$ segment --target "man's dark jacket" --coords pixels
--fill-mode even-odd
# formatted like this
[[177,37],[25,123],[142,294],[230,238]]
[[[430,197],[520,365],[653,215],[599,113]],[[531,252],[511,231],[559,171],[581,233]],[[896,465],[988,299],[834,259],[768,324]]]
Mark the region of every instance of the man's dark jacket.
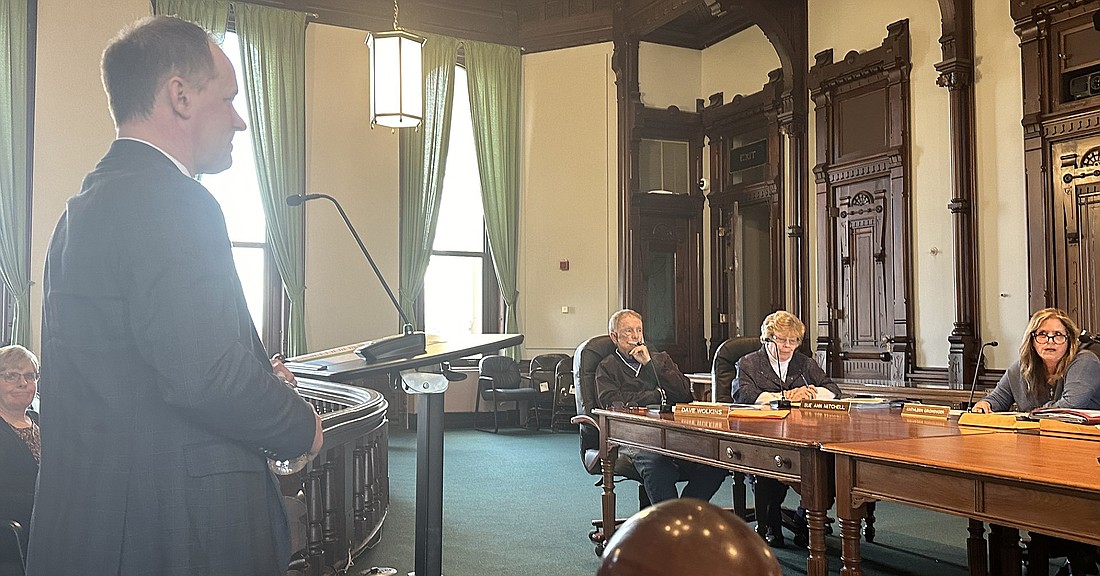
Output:
[[315,429],[313,409],[276,378],[254,328],[236,272],[222,211],[208,191],[153,147],[131,140],[117,140],[68,204],[55,229],[47,253],[44,277],[41,404],[42,460],[30,538],[28,576],[83,576],[89,574],[169,576],[285,574],[289,553],[289,534],[276,478],[267,469],[264,449],[286,459],[309,451]]

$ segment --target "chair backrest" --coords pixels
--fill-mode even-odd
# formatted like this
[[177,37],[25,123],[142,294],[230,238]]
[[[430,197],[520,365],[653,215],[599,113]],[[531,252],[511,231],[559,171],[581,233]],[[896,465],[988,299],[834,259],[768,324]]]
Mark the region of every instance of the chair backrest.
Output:
[[506,356],[490,355],[482,357],[479,363],[479,389],[484,390],[492,388],[503,389],[520,387],[521,380],[519,366],[515,360]]
[[556,379],[556,368],[559,362],[570,357],[568,355],[556,353],[554,354],[545,354],[537,355],[530,361],[530,377],[531,385],[537,389],[541,389],[540,383],[545,383],[547,387],[546,392],[548,393],[554,390]]
[[1083,329],[1079,337],[1080,349],[1083,350],[1088,350],[1100,356],[1100,335],[1096,334],[1089,330]]
[[[613,353],[616,348],[609,335],[605,334],[588,339],[578,346],[573,357],[573,373],[577,414],[592,416],[592,410],[598,406],[595,379],[597,367],[604,358]],[[586,469],[590,464],[596,466],[591,457],[585,460],[586,452],[599,449],[599,430],[583,423],[578,426],[580,437],[581,460],[586,462]]]
[[581,343],[577,348],[573,357],[573,374],[575,386],[577,413],[591,416],[594,408],[598,407],[595,379],[597,367],[604,358],[613,353],[616,348],[609,335],[604,334],[589,339]]
[[561,395],[566,396],[574,396],[575,387],[573,375],[573,356],[564,356],[555,367],[555,379],[556,387]]
[[743,356],[760,348],[761,344],[759,337],[743,336],[728,339],[721,344],[716,351],[712,364],[712,384],[711,397],[714,401],[723,402],[732,402],[731,384],[736,376],[736,363]]

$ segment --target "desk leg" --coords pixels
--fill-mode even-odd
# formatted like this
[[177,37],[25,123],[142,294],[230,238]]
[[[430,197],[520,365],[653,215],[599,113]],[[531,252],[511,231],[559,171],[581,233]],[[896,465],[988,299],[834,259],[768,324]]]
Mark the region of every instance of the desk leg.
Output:
[[975,519],[969,519],[968,528],[969,536],[967,540],[967,552],[968,564],[971,576],[988,576],[988,558],[985,538],[984,537],[985,528],[983,522]]
[[806,518],[809,541],[809,555],[807,561],[807,576],[826,576],[828,572],[828,563],[825,544],[825,521],[828,509],[832,506],[833,497],[829,475],[829,458],[817,449],[813,451],[804,451],[802,455],[802,476],[799,488],[802,498],[802,505],[806,510]]
[[603,489],[601,500],[602,504],[603,536],[603,542],[606,544],[610,539],[616,528],[616,499],[614,491],[614,459],[617,451],[613,449],[608,451],[611,455],[602,459],[603,483],[602,485]]
[[853,472],[854,464],[849,456],[843,455],[837,455],[835,459],[836,491],[836,507],[842,542],[842,567],[841,572],[842,576],[862,576],[860,549],[860,532],[862,517],[864,513],[864,505],[854,505],[851,492],[853,484]]
[[415,575],[420,576],[441,576],[443,524],[443,486],[444,402],[443,393],[427,393],[418,396],[417,435],[417,462],[415,516]]

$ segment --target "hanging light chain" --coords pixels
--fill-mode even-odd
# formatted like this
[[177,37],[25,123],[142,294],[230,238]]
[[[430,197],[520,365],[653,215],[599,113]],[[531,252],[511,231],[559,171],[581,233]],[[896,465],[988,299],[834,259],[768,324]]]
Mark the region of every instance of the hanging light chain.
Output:
[[398,17],[399,11],[398,0],[394,0],[394,20],[393,22],[394,30],[400,30],[398,23]]

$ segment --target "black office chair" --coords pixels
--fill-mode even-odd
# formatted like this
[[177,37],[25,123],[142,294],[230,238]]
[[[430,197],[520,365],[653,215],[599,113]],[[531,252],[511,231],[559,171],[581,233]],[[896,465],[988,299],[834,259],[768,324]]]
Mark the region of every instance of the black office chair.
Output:
[[[590,475],[602,476],[602,461],[599,456],[600,442],[600,433],[598,422],[592,415],[592,410],[598,406],[595,379],[596,369],[603,359],[613,353],[616,347],[607,334],[588,339],[579,345],[573,357],[573,373],[577,414],[571,421],[579,426],[581,462]],[[629,456],[615,452],[614,473],[618,481],[631,480],[638,483],[639,510],[649,508],[651,501],[643,486],[641,477]],[[592,520],[594,530],[588,535],[594,544],[597,555],[602,555],[605,544],[602,520]],[[743,485],[740,491],[740,505],[737,499],[738,489],[734,487],[734,512],[745,509],[745,495]],[[624,519],[616,519],[616,525],[622,523]],[[603,478],[594,484],[600,487]]]
[[554,399],[550,425],[553,430],[570,425],[572,417],[576,415],[576,388],[573,375],[573,357],[565,356],[555,367]]
[[[719,402],[733,403],[731,384],[736,376],[736,366],[741,357],[760,349],[761,343],[759,337],[742,336],[728,339],[717,347],[712,364],[712,398]],[[734,496],[733,501],[736,514],[747,522],[756,521],[756,507],[751,509],[747,507],[746,475],[741,472],[734,472]],[[794,511],[784,507],[782,511],[782,526],[794,533],[798,544],[807,537],[807,528],[805,520]],[[758,525],[758,532],[762,530],[762,526]]]
[[548,417],[551,431],[554,431],[554,409],[557,399],[555,395],[556,379],[555,371],[559,362],[570,357],[567,354],[540,354],[531,359],[529,375],[530,385],[539,391],[539,397],[533,407]]
[[[507,402],[529,403],[530,413],[534,420],[534,427],[537,431],[540,426],[537,402],[540,396],[539,390],[531,386],[528,376],[520,374],[518,363],[510,357],[494,355],[482,357],[479,363],[479,371],[478,392],[475,398],[475,430],[498,433],[500,425],[500,403]],[[478,422],[481,400],[492,404],[493,420],[493,429],[479,427]],[[520,420],[520,425],[526,427],[529,421]]]

